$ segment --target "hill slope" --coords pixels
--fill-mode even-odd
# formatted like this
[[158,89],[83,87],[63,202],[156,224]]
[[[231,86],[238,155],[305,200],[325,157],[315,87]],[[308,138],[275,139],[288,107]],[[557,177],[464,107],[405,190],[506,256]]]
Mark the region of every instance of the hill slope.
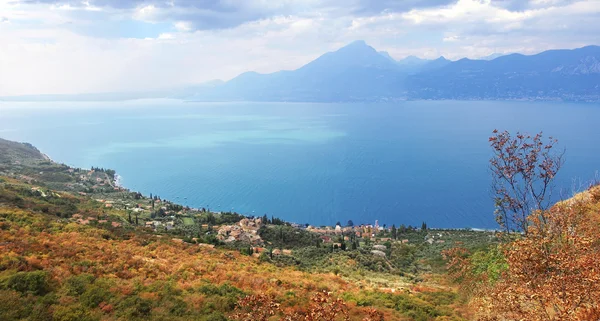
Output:
[[[152,198],[121,188],[111,188],[107,176],[113,171],[102,169],[75,169],[46,160],[33,146],[3,141],[3,151],[13,155],[5,173],[0,173],[0,320],[258,320],[269,310],[276,315],[269,320],[344,320],[344,314],[351,320],[425,320],[443,319],[462,320],[463,308],[454,290],[440,282],[441,275],[428,276],[431,270],[427,259],[417,253],[439,252],[444,244],[423,247],[396,242],[390,243],[389,258],[372,255],[372,245],[363,242],[360,249],[342,250],[314,243],[320,236],[288,225],[264,225],[260,232],[267,242],[283,248],[295,243],[294,252],[280,255],[248,251],[250,243],[223,244],[215,237],[220,224],[239,222],[240,216],[233,213],[215,213],[187,208],[156,197]],[[53,169],[53,176],[27,176],[22,173],[39,172],[40,166]],[[402,237],[423,242],[423,233],[410,231]],[[325,313],[338,316],[324,319],[310,319],[307,315]],[[459,232],[485,240],[488,234]],[[61,185],[55,179],[59,173],[64,181]],[[152,228],[158,223],[172,228]],[[418,269],[426,272],[417,278]]]
[[0,138],[0,163],[9,163],[21,160],[44,160],[49,158],[43,154],[36,148],[30,144],[26,143],[21,143],[10,141]]

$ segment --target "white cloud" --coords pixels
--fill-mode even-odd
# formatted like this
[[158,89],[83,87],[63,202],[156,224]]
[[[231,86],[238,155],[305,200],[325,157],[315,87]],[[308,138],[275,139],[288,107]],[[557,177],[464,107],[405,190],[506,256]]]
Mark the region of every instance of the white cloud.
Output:
[[442,41],[447,42],[454,42],[459,40],[460,38],[459,36],[453,35],[449,35],[451,36],[447,36],[442,39]]
[[159,9],[157,8],[153,5],[142,5],[134,10],[133,17],[133,18],[138,20],[150,22],[154,22],[158,17],[159,13]]
[[[248,70],[267,72],[296,68],[326,52],[362,38],[379,50],[386,50],[397,59],[410,55],[428,58],[436,58],[443,55],[450,59],[485,56],[495,52],[513,52],[534,53],[551,48],[572,48],[590,44],[600,44],[600,8],[598,0],[584,1],[535,0],[518,10],[512,10],[509,1],[491,1],[459,0],[448,5],[405,7],[409,9],[359,11],[368,0],[302,0],[270,1],[258,0],[245,2],[238,9],[248,21],[243,22],[196,8],[177,7],[177,1],[167,5],[152,2],[123,8],[109,7],[93,7],[93,1],[65,10],[50,4],[25,4],[7,0],[0,0],[0,23],[0,36],[0,95],[125,91],[158,89],[216,79],[228,79]],[[153,27],[152,35],[130,36],[99,36],[86,33],[88,26],[110,26],[121,23],[116,30],[133,31]],[[203,15],[222,28],[198,28],[198,20],[189,20]]]
[[[175,35],[174,35],[171,33],[161,33],[156,39],[163,40],[175,39]],[[152,38],[145,38],[148,40],[152,40]]]
[[179,21],[175,23],[174,26],[178,31],[189,32],[187,31],[192,31],[193,27],[191,23],[186,21]]

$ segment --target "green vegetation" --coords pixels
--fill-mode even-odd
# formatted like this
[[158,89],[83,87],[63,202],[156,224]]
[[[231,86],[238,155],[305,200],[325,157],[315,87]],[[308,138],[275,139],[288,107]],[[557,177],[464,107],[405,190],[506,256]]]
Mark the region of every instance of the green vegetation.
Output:
[[[153,195],[147,196],[114,186],[115,172],[106,168],[76,169],[50,161],[29,145],[16,145],[18,150],[6,154],[0,166],[0,233],[2,241],[0,264],[0,320],[229,320],[243,299],[254,294],[266,294],[283,308],[301,313],[313,308],[311,298],[325,290],[349,303],[351,320],[362,320],[373,307],[385,315],[385,320],[461,320],[460,302],[453,288],[445,286],[442,251],[459,244],[474,250],[482,249],[496,242],[491,233],[460,230],[436,230],[401,226],[378,231],[371,237],[371,227],[356,226],[350,221],[343,231],[330,229],[324,232],[311,231],[303,226],[294,226],[275,217],[250,220],[258,240],[242,238],[226,243],[222,227],[238,227],[244,216],[233,212],[216,213],[204,208],[192,209]],[[483,256],[480,269],[495,269]],[[13,145],[0,145],[10,149]]]
[[298,249],[313,246],[322,242],[318,235],[304,230],[285,225],[274,225],[268,226],[264,225],[259,231],[259,235],[268,243],[270,247],[275,248]]

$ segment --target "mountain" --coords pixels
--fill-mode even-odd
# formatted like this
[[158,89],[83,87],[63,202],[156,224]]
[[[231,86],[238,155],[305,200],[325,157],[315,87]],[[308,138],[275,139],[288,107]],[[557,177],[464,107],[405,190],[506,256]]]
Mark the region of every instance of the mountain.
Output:
[[396,62],[396,60],[392,57],[391,56],[387,51],[379,51],[379,53],[383,56],[387,58],[393,62]]
[[426,66],[432,62],[432,60],[422,59],[415,56],[409,56],[396,62],[399,67],[400,67],[401,71],[407,74],[413,74],[419,72]]
[[242,74],[226,82],[217,81],[160,91],[131,93],[109,93],[70,95],[48,95],[0,97],[0,101],[117,100],[148,98],[172,98],[199,101],[285,101],[308,102],[346,102],[359,101],[380,102],[413,99],[457,99],[480,100],[513,99],[548,100],[600,101],[600,46],[591,46],[570,50],[550,50],[534,55],[511,54],[507,55],[494,54],[477,60],[464,58],[457,61],[451,61],[443,57],[433,60],[422,59],[412,55],[397,61],[385,51],[378,51],[360,39],[335,51],[326,53],[296,70],[287,70],[264,74],[251,71]]
[[550,50],[534,55],[511,54],[488,61],[464,59],[447,64],[443,67],[421,72],[417,74],[409,76],[406,82],[408,97],[414,99],[544,99],[577,100],[596,101],[600,100],[600,46],[589,46],[571,50]]
[[492,53],[494,54],[490,54],[490,55],[478,58],[478,60],[493,60],[499,57],[505,56],[507,54],[499,53]]
[[246,72],[220,86],[200,99],[211,100],[242,100],[265,101],[358,101],[362,100],[375,101],[385,99],[399,95],[405,75],[395,61],[388,56],[383,55],[363,41],[356,41],[338,50],[325,54],[298,69],[291,71],[282,71],[269,74],[261,74],[254,72]]
[[443,67],[453,62],[449,60],[442,56],[434,60],[426,61],[426,63],[420,66],[419,72],[435,70]]
[[245,73],[216,88],[205,95],[198,96],[198,100],[300,101],[389,101],[411,99],[521,99],[600,101],[600,46],[591,46],[570,50],[551,50],[534,55],[510,54],[487,60],[473,60],[465,58],[457,61],[450,61],[443,57],[433,60],[426,60],[411,56],[396,62],[387,52],[379,52],[362,41],[356,41],[336,51],[325,54],[297,70],[276,72],[271,74]]

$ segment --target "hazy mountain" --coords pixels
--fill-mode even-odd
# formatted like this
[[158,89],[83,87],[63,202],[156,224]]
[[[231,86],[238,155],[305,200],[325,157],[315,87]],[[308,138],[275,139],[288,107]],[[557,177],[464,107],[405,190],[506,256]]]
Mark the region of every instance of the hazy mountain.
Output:
[[396,62],[396,60],[392,57],[391,56],[387,51],[379,51],[379,53],[383,56],[387,58],[393,62]]
[[307,101],[324,102],[347,101],[389,101],[415,99],[552,99],[600,101],[600,46],[591,46],[570,50],[552,50],[533,55],[511,54],[498,57],[491,56],[476,60],[466,58],[452,62],[442,57],[431,61],[412,56],[396,61],[386,52],[376,50],[362,41],[356,41],[335,51],[327,53],[295,70],[265,74],[246,72],[226,82],[220,80],[161,91],[130,93],[111,93],[68,95],[44,95],[9,97],[0,97],[0,101],[97,100],[120,100],[146,98],[173,98],[202,101]]
[[589,46],[572,50],[552,50],[529,56],[514,54],[503,56],[490,61],[463,59],[433,70],[423,72],[410,76],[406,83],[409,98],[420,99],[553,99],[576,100],[600,100],[600,46]]
[[505,55],[491,60],[473,60],[465,58],[454,62],[441,57],[434,60],[422,59],[412,56],[396,61],[387,52],[379,52],[362,41],[356,41],[336,51],[327,53],[296,70],[276,72],[271,74],[244,73],[204,95],[197,96],[198,100],[304,101],[383,101],[409,99],[541,99],[598,100],[600,96],[600,47],[591,46],[573,50],[552,50],[529,56],[518,54]]
[[432,60],[423,59],[410,55],[412,56],[407,56],[407,57],[398,61],[398,64],[401,65],[424,65],[430,62]]
[[494,54],[490,54],[490,55],[478,58],[478,60],[493,60],[500,57],[507,55],[508,54],[498,53],[492,53]]
[[449,60],[442,56],[434,60],[427,60],[425,64],[421,65],[418,71],[421,72],[426,71],[430,71],[438,69],[443,67],[453,62]]
[[399,95],[405,75],[395,61],[378,52],[363,41],[356,41],[336,51],[327,53],[296,70],[290,71],[284,71],[268,74],[261,74],[253,72],[246,72],[218,87],[210,93],[200,98],[208,100],[311,101],[381,100]]

